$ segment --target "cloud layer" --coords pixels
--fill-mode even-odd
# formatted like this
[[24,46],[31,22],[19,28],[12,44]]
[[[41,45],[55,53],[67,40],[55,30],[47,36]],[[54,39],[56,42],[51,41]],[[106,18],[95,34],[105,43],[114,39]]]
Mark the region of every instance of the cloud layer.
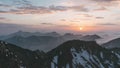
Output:
[[65,11],[70,10],[82,12],[85,12],[90,11],[86,8],[84,7],[86,6],[56,6],[52,5],[48,7],[40,6],[33,6],[21,7],[17,7],[17,9],[12,9],[8,11],[0,11],[0,13],[6,13],[19,14],[42,14],[51,13],[59,11]]
[[[78,0],[75,1],[79,3],[79,6],[78,4],[71,6],[67,6],[57,5],[59,6],[51,5],[47,6],[49,7],[43,6],[39,6],[33,5],[31,1],[27,0],[13,0],[13,4],[15,5],[10,5],[13,6],[15,7],[8,10],[2,10],[1,8],[0,13],[4,13],[19,14],[43,14],[50,13],[48,14],[53,13],[59,11],[66,11],[71,10],[79,12],[87,12],[91,10],[88,8],[87,8],[90,4],[89,3],[83,4],[82,5],[81,0],[80,1]],[[98,4],[98,6],[103,5],[103,6],[99,8],[93,10],[100,11],[104,11],[108,9],[105,7],[103,7],[105,4],[106,6],[106,3],[110,5],[111,3],[114,4],[112,3],[120,0],[86,0],[86,3],[88,1],[93,2],[97,2],[93,4],[99,3],[101,4]],[[0,2],[0,7],[9,7],[11,6],[9,5],[1,3]],[[72,1],[73,3],[75,2],[73,1]]]

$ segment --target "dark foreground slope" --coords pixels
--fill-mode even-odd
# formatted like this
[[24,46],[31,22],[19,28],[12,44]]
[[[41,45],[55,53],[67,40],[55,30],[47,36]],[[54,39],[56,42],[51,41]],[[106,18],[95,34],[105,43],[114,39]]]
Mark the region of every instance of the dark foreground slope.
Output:
[[0,41],[0,68],[45,68],[44,62],[43,58],[44,59],[45,54],[43,52],[37,51],[32,51],[25,49],[19,47],[2,41]]
[[25,49],[19,47],[2,41],[0,41],[0,68],[120,68],[120,61],[119,50],[108,50],[104,48],[103,48],[97,44],[93,41],[87,41],[73,40],[64,43],[50,51],[46,53],[38,51],[32,51]]

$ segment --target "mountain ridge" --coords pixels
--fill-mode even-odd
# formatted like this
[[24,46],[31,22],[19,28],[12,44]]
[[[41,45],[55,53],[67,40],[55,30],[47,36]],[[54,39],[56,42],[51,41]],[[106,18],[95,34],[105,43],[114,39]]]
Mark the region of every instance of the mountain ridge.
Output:
[[[115,62],[119,62],[117,60],[119,59],[110,51],[104,48],[103,48],[97,44],[95,43],[97,42],[91,41],[93,42],[89,41],[91,42],[87,41],[83,41],[75,40],[71,42],[71,41],[66,42],[62,44],[58,47],[54,49],[47,53],[50,55],[49,59],[51,59],[49,66],[52,68],[56,68],[56,67],[60,68],[63,67],[68,68],[66,67],[71,68],[115,68],[113,67],[118,68],[117,65],[120,66]],[[116,64],[110,65],[108,64],[112,64],[111,61]]]
[[66,42],[65,42],[57,47],[53,49],[52,50],[45,53],[45,52],[37,50],[35,51],[33,51],[16,46],[3,41],[0,41],[0,59],[3,59],[1,60],[0,61],[0,67],[5,68],[37,68],[69,68],[119,68],[120,66],[120,55],[119,51],[114,49],[115,50],[110,50],[102,47],[98,45],[95,41],[87,41],[75,40],[71,40]]
[[63,35],[61,35],[55,32],[42,33],[36,32],[35,33],[29,32],[18,31],[18,32],[13,33],[6,36],[5,36],[4,40],[3,38],[0,38],[0,39],[16,45],[21,47],[26,48],[33,50],[38,49],[46,51],[50,50],[56,47],[64,42],[68,41],[69,40],[74,40],[76,39],[88,41],[95,41],[96,39],[100,39],[101,37],[95,34],[96,35],[84,35],[86,36],[80,35],[75,35],[71,33],[67,33]]
[[102,46],[109,49],[114,48],[120,48],[120,38],[115,38],[117,39],[114,39],[106,43],[102,44]]

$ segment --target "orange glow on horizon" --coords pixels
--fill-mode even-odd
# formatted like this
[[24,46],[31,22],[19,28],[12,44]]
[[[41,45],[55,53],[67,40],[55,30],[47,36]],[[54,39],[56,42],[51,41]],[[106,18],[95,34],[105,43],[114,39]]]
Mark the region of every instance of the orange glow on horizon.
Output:
[[75,27],[72,26],[68,29],[70,30],[80,32],[89,32],[93,31],[102,30],[99,28],[94,27],[96,26],[81,26],[83,27],[79,26]]
[[81,32],[83,29],[83,27],[80,27]]

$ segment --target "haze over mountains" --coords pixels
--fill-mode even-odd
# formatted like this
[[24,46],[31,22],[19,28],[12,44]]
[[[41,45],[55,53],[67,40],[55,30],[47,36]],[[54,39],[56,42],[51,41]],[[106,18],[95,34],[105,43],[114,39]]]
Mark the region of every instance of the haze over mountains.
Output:
[[76,35],[71,33],[67,33],[63,35],[58,34],[60,33],[54,32],[44,33],[36,32],[34,33],[28,32],[19,31],[5,36],[0,36],[0,39],[5,41],[0,41],[0,67],[5,68],[45,68],[120,68],[120,38],[114,39],[101,45],[97,44],[96,41],[102,39],[102,37],[98,35],[80,35],[82,34]]
[[60,33],[54,32],[44,33],[36,32],[34,33],[28,32],[19,31],[5,36],[1,36],[0,39],[8,42],[19,46],[25,48],[33,50],[36,50],[37,49],[46,51],[47,49],[47,51],[52,49],[66,41],[71,40],[77,39],[81,40],[90,41],[95,41],[96,39],[100,39],[101,37],[97,35],[84,35],[84,36],[80,34],[81,35],[75,35],[71,33],[67,33],[63,35],[58,34]]

